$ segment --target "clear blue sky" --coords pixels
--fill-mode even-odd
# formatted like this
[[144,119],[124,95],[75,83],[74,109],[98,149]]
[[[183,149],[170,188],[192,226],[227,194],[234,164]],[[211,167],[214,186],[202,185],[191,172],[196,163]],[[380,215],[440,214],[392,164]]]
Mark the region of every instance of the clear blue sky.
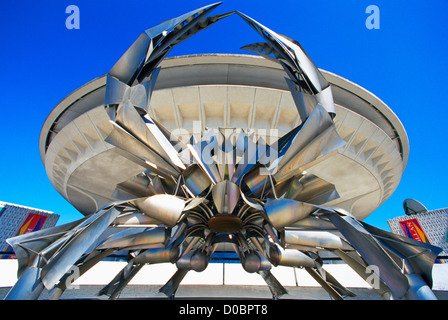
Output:
[[[448,206],[446,182],[448,175],[446,166],[447,148],[447,87],[444,76],[448,73],[448,27],[446,22],[448,0],[417,1],[383,0],[272,1],[250,0],[241,1],[229,0],[216,9],[212,14],[239,10],[274,30],[298,40],[318,67],[340,75],[362,86],[379,97],[398,115],[407,131],[411,148],[409,162],[398,189],[380,208],[365,221],[388,231],[387,219],[403,214],[402,203],[405,198],[416,198],[432,210]],[[1,171],[0,200],[52,211],[61,215],[60,223],[65,223],[82,217],[50,184],[39,155],[38,141],[41,128],[47,116],[57,103],[74,90],[91,79],[106,73],[143,30],[214,1],[90,0],[19,1],[1,0],[0,5],[0,105],[2,118],[0,127]],[[235,16],[222,21],[176,47],[170,55],[201,53],[246,53],[238,49],[243,45],[263,40],[249,27]],[[368,30],[365,25],[367,5],[378,5],[380,12],[380,30]],[[65,25],[67,5],[77,5],[80,10],[80,30],[68,30]]]

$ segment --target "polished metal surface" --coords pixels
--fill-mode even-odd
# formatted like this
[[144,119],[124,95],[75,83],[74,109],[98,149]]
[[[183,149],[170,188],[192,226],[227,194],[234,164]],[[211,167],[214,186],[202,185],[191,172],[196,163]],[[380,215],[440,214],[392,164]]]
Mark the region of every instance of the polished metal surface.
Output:
[[[72,223],[9,239],[19,261],[19,279],[6,299],[37,299],[44,288],[55,290],[52,298],[57,299],[63,294],[73,267],[81,275],[106,256],[118,251],[127,252],[127,264],[99,294],[116,300],[124,288],[145,264],[171,263],[176,265],[177,271],[159,291],[172,298],[188,271],[205,271],[216,252],[222,250],[236,253],[244,270],[262,276],[275,300],[288,292],[269,270],[277,266],[304,268],[335,300],[354,295],[323,268],[321,252],[338,255],[360,275],[368,268],[375,267],[378,286],[374,288],[386,299],[433,299],[431,269],[439,248],[400,237],[360,222],[389,196],[398,183],[407,160],[407,139],[399,121],[384,104],[375,109],[383,118],[368,109],[365,117],[355,111],[359,102],[338,105],[335,101],[342,96],[365,97],[361,104],[374,98],[355,86],[317,68],[297,41],[273,31],[243,13],[232,12],[206,17],[221,4],[216,2],[144,31],[106,75],[87,84],[61,104],[45,123],[41,137],[41,150],[48,174],[56,189],[87,216]],[[266,41],[242,47],[260,54],[264,60],[243,56],[196,56],[170,60],[164,58],[174,46],[216,22],[236,13]],[[66,111],[82,101],[96,105],[73,119]],[[182,119],[181,107],[185,114],[197,101],[201,101],[201,112]],[[278,109],[260,108],[259,103],[277,103]],[[229,116],[241,114],[248,121],[242,124]],[[175,96],[182,101],[171,109],[168,102]],[[184,71],[196,69],[195,76]]]
[[351,246],[346,243],[338,234],[329,231],[311,230],[290,230],[286,229],[284,234],[285,234],[284,242],[289,244],[296,245],[301,245],[311,247],[317,247],[331,249],[352,250]]
[[277,199],[269,201],[264,208],[271,224],[272,224],[274,228],[279,229],[283,228],[292,224],[309,216],[317,208],[312,205],[305,203],[289,199]]

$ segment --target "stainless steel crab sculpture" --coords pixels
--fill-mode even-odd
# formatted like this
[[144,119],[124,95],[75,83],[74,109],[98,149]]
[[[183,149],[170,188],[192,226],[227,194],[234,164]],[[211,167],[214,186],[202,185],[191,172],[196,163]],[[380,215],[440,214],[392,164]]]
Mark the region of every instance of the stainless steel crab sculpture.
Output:
[[[9,239],[19,261],[19,278],[6,299],[37,299],[44,288],[53,290],[53,299],[58,299],[67,287],[66,280],[73,265],[77,266],[81,274],[112,253],[124,250],[128,251],[128,264],[100,293],[115,299],[138,271],[146,264],[174,262],[178,270],[160,291],[173,298],[184,276],[190,271],[203,271],[218,246],[226,242],[235,250],[245,271],[259,273],[266,281],[275,299],[287,292],[269,271],[273,265],[305,268],[333,298],[339,299],[353,294],[323,269],[317,250],[328,250],[339,256],[364,278],[366,268],[375,265],[379,284],[375,289],[386,299],[433,299],[431,269],[439,248],[389,233],[362,222],[343,210],[321,205],[339,196],[334,186],[305,171],[306,167],[345,144],[338,134],[333,121],[335,110],[330,86],[297,41],[276,33],[240,12],[233,12],[206,17],[220,2],[198,9],[144,31],[107,74],[105,105],[113,130],[106,140],[144,165],[148,169],[118,186],[117,190],[130,196],[126,200],[112,203],[93,214],[78,221]],[[175,45],[230,14],[237,14],[267,41],[243,47],[281,64],[288,76],[302,124],[273,143],[246,129],[209,128],[186,143],[173,138],[172,134],[146,112],[160,63]],[[98,243],[99,237],[108,227],[127,224],[135,226],[118,232]]]

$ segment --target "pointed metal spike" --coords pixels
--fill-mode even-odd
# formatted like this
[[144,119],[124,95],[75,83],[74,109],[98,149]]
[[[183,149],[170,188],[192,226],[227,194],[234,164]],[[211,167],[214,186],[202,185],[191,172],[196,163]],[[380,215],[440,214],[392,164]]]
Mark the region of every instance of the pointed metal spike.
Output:
[[116,122],[123,127],[161,157],[182,169],[186,169],[184,165],[180,160],[177,152],[158,128],[147,113],[143,118],[140,115],[130,102],[126,102],[118,107],[117,111]]
[[332,223],[336,226],[341,233],[354,248],[369,265],[374,265],[378,267],[380,272],[380,277],[398,298],[402,298],[408,290],[409,286],[408,280],[401,271],[400,267],[393,262],[384,250],[372,236],[369,232],[362,227],[354,218],[347,216],[341,216],[336,213],[329,213],[328,217]]
[[[291,137],[291,141],[286,152],[284,152],[279,162],[274,175],[275,180],[279,182],[284,181],[295,175],[299,174],[307,168],[307,165],[310,166],[316,163],[320,157],[327,155],[345,145],[345,141],[341,138],[337,132],[333,122],[327,112],[318,104],[313,112],[297,133],[297,134]],[[269,169],[274,172],[274,167]]]

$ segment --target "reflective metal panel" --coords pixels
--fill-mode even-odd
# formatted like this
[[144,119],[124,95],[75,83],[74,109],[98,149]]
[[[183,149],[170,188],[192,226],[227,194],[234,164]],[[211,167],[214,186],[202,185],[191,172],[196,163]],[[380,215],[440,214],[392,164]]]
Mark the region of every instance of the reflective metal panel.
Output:
[[[124,288],[146,263],[175,263],[178,270],[160,290],[172,299],[181,281],[190,270],[198,272],[204,271],[215,251],[235,251],[244,270],[262,276],[275,299],[287,292],[270,271],[271,266],[303,267],[335,300],[353,295],[323,268],[321,254],[336,253],[360,274],[368,267],[378,267],[373,275],[379,280],[378,292],[385,298],[432,299],[432,265],[440,248],[403,238],[360,222],[349,212],[354,197],[338,200],[339,178],[344,182],[355,175],[337,161],[350,155],[338,131],[350,143],[368,132],[349,123],[350,114],[341,106],[342,116],[336,119],[332,88],[297,41],[273,31],[244,14],[237,14],[267,41],[244,47],[276,63],[277,67],[253,58],[234,56],[220,60],[219,76],[210,76],[209,67],[196,73],[204,65],[197,56],[168,61],[163,68],[158,66],[174,46],[234,12],[205,16],[221,3],[215,3],[192,11],[146,30],[123,55],[106,76],[83,87],[57,107],[62,123],[55,124],[46,144],[48,155],[47,169],[53,172],[52,181],[70,202],[75,197],[78,205],[91,196],[91,207],[106,205],[87,217],[70,224],[8,240],[19,259],[19,280],[8,295],[9,299],[36,299],[44,288],[50,289],[57,285],[53,298],[58,299],[65,289],[71,267],[76,266],[82,274],[105,257],[117,251],[126,252],[127,264],[100,293],[116,300]],[[223,110],[212,110],[224,127],[209,126],[212,121],[183,129],[179,136],[190,142],[181,141],[164,126],[166,108],[151,95],[160,69],[173,76],[172,69],[179,67],[179,61],[194,61],[180,67],[192,73],[181,76],[202,84],[198,87],[175,87],[186,82],[162,80],[158,87],[169,91],[169,101],[181,92],[187,94],[172,102],[175,113],[171,118],[178,127],[192,119],[189,108],[202,120],[209,118],[206,91],[213,97],[218,90],[204,86],[225,75],[218,88],[229,87],[219,102],[225,101]],[[229,117],[240,105],[249,106],[246,128],[225,128],[236,123]],[[237,87],[234,78],[271,74],[260,69],[272,68],[276,73],[273,79],[249,81],[250,87]],[[370,166],[375,147],[365,141],[371,150],[356,153]],[[81,117],[67,116],[71,111],[88,110],[88,102],[98,106]],[[261,128],[277,128],[288,132],[283,135],[271,132],[265,137]],[[122,167],[108,165],[117,156],[126,163]],[[80,186],[69,183],[87,178],[90,187]],[[199,92],[190,104],[188,94],[199,88]],[[248,60],[258,60],[252,68],[246,68]],[[395,154],[390,163],[401,157],[398,150]],[[376,189],[390,193],[390,186]],[[335,200],[347,210],[334,207]],[[279,124],[280,117],[292,118]],[[358,161],[362,169],[371,170]],[[334,91],[341,95],[342,87]],[[103,183],[93,183],[94,177]],[[73,119],[73,126],[65,125]],[[351,190],[343,190],[342,197]],[[272,106],[272,112],[264,114]]]
[[135,257],[135,264],[143,264],[145,263],[152,264],[169,262],[173,263],[178,256],[179,252],[179,248],[168,248],[162,247],[164,248],[155,248],[146,250]]
[[36,300],[42,292],[44,288],[43,284],[40,280],[41,269],[34,267],[27,267],[22,273],[14,287],[10,290],[4,300]]
[[284,249],[280,247],[275,248],[271,247],[270,252],[270,261],[276,266],[278,265],[294,267],[312,267],[316,266],[316,261],[303,253],[297,250],[293,249]]

